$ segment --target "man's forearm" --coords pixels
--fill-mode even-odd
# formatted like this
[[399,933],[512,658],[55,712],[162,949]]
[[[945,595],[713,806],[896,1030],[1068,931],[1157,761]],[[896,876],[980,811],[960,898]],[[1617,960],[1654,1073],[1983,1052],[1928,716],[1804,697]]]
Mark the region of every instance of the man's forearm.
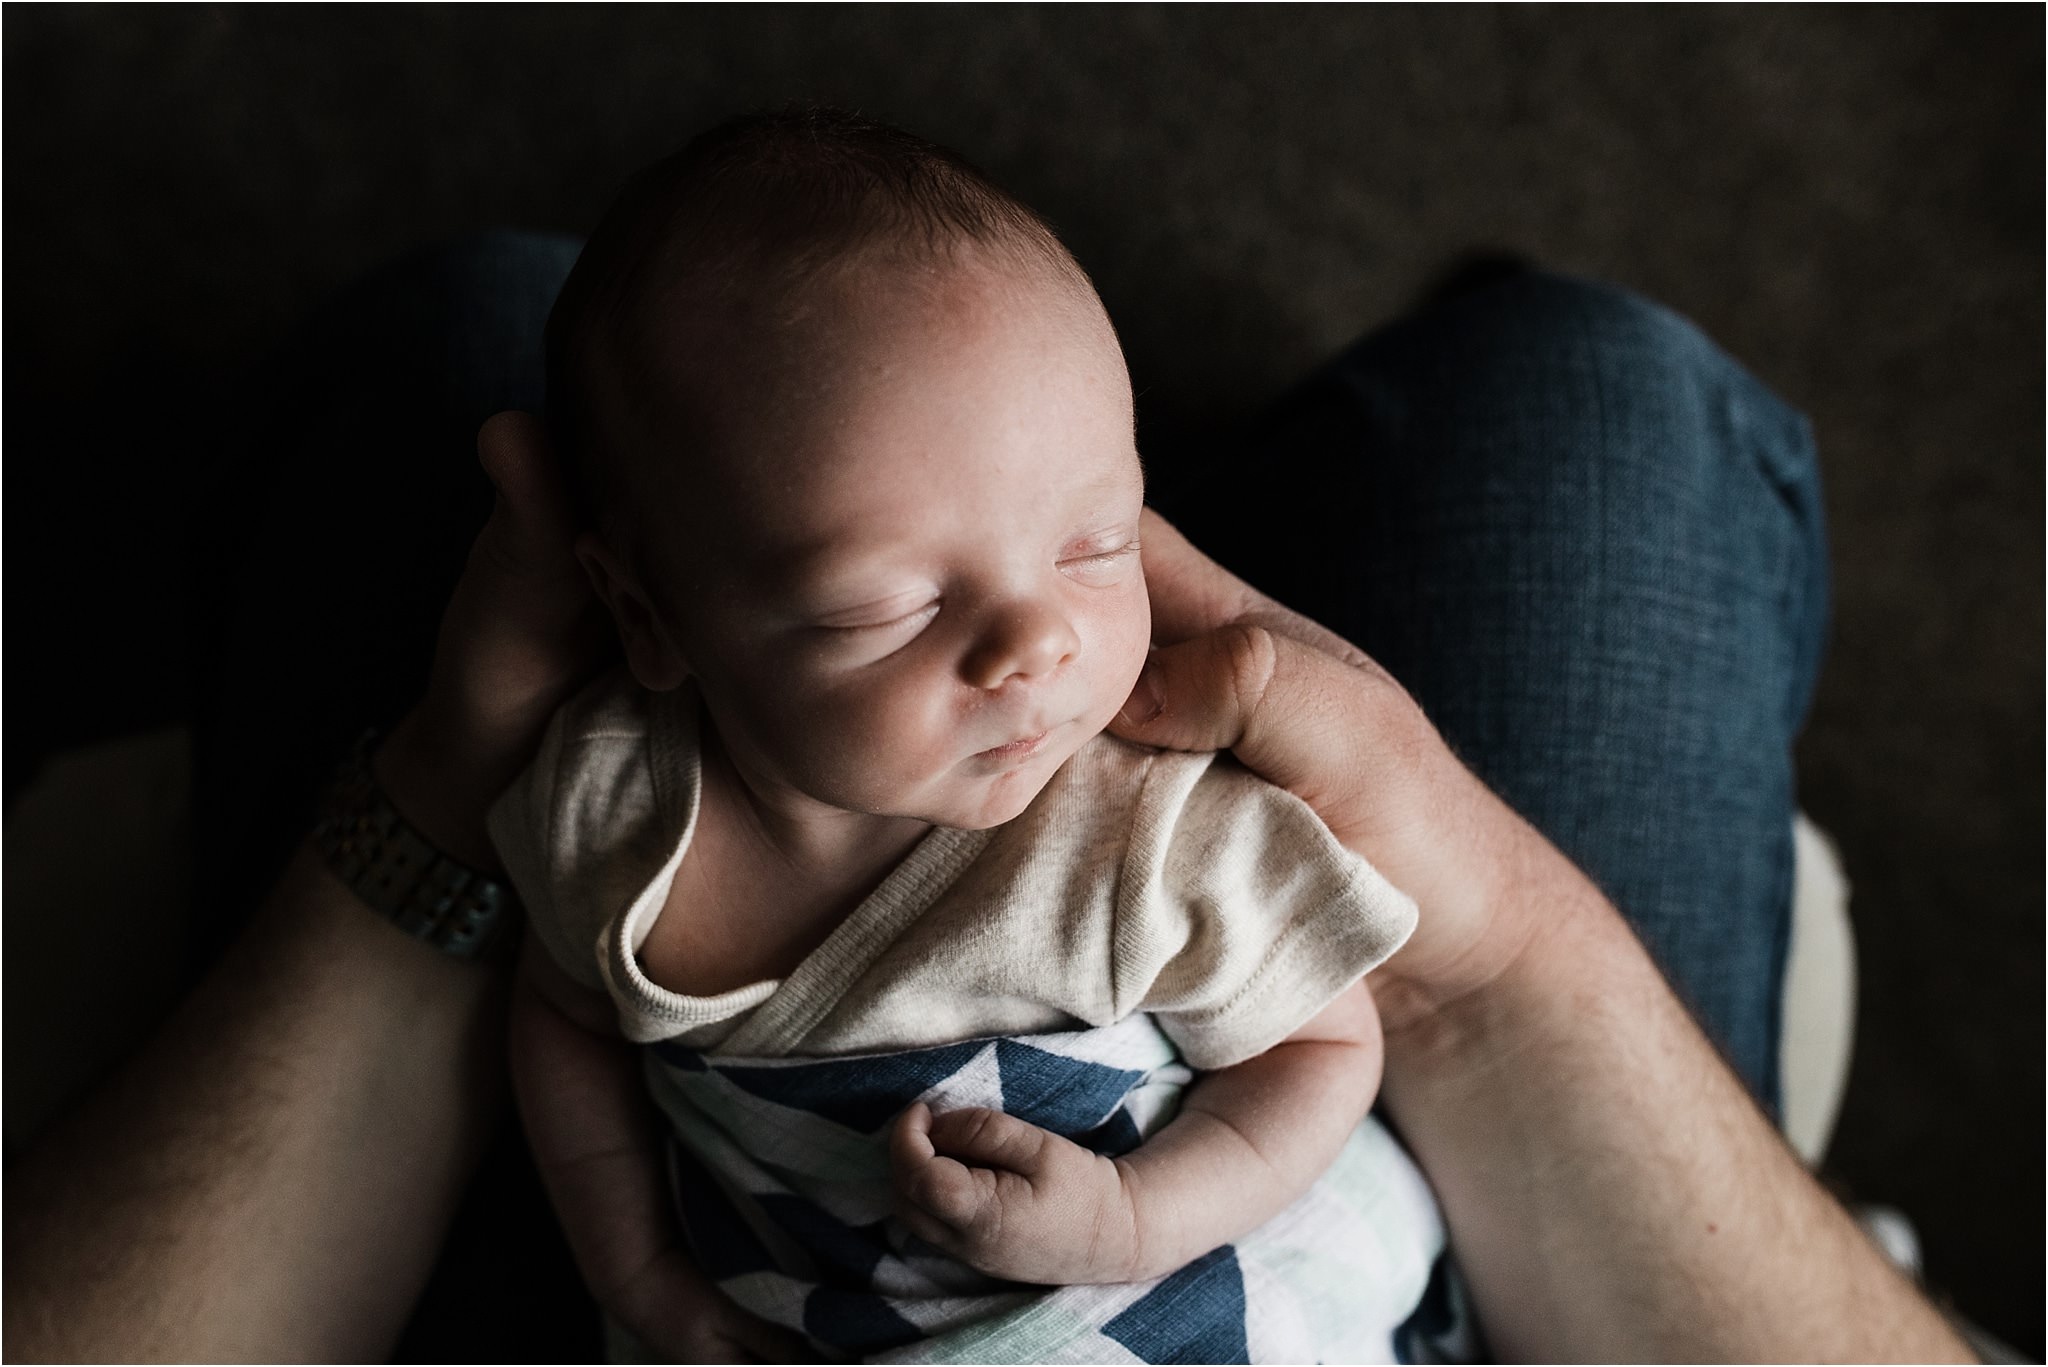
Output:
[[459,962],[417,943],[358,903],[308,848],[302,848],[259,919],[160,1036],[86,1106],[46,1137],[8,1177],[5,1356],[18,1360],[369,1360],[387,1355],[423,1284],[502,1095],[502,972]]
[[1743,1361],[1971,1360],[1968,1352],[1930,1305],[1887,1264],[1842,1209],[1809,1176],[1690,1019],[1625,924],[1588,882],[1555,855],[1553,863],[1519,885],[1517,914],[1540,928],[1496,980],[1389,1033],[1384,1095],[1405,1139],[1436,1187],[1483,1324],[1502,1360]]

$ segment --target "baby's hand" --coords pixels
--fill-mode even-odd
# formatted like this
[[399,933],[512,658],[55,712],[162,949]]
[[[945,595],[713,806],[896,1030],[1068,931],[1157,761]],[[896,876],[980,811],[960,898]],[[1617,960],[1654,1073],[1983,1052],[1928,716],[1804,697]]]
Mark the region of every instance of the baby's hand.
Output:
[[1132,1281],[1138,1262],[1138,1223],[1124,1167],[1035,1125],[994,1110],[969,1108],[934,1115],[924,1103],[915,1103],[898,1118],[890,1138],[897,1212],[912,1233],[988,1275],[1041,1285]]

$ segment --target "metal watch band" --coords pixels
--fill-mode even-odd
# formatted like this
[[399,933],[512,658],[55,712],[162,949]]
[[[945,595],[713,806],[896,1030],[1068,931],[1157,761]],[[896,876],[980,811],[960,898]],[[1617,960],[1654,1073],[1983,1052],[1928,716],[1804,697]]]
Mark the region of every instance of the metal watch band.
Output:
[[518,909],[517,897],[507,885],[442,853],[404,819],[376,783],[368,761],[376,732],[364,734],[338,771],[313,834],[329,867],[358,898],[411,934],[461,959],[474,960],[486,953]]

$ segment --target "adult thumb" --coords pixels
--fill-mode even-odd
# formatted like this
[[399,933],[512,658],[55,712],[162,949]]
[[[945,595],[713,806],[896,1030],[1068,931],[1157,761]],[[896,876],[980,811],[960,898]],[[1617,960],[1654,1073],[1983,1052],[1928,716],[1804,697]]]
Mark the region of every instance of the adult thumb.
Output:
[[569,497],[543,422],[536,415],[509,409],[486,420],[478,434],[479,460],[499,496],[492,514],[521,551],[545,556],[567,547],[575,532]]
[[1229,749],[1249,770],[1305,799],[1343,839],[1389,768],[1417,757],[1431,732],[1411,698],[1377,665],[1354,666],[1316,647],[1251,623],[1235,623],[1153,652],[1128,702],[1108,728],[1122,738],[1155,748],[1193,751]]
[[1243,740],[1247,719],[1262,707],[1276,667],[1277,653],[1274,636],[1262,627],[1234,624],[1152,651],[1123,709],[1110,724],[1110,731],[1128,740],[1162,749],[1205,751],[1232,749]]

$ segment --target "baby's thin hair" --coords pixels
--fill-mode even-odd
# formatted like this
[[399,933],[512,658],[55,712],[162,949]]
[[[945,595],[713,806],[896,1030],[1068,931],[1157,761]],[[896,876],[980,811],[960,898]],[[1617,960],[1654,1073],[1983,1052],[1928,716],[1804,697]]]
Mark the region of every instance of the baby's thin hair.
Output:
[[564,286],[546,326],[547,419],[559,458],[586,520],[598,522],[621,498],[618,405],[640,410],[663,383],[649,334],[657,308],[709,313],[759,301],[765,311],[826,269],[876,249],[941,260],[968,243],[1082,282],[1087,278],[1047,221],[953,151],[856,112],[814,104],[739,116],[710,129],[631,179],[595,230]]

